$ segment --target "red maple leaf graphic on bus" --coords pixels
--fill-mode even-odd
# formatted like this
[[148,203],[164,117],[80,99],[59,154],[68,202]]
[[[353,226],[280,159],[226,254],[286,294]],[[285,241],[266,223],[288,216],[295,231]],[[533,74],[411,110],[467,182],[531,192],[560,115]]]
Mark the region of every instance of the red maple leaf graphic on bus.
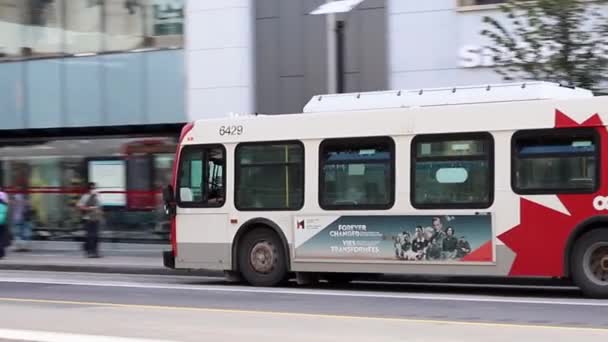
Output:
[[[570,215],[552,209],[523,198],[520,201],[520,224],[497,237],[517,255],[510,271],[510,275],[523,276],[561,276],[565,273],[563,269],[564,253],[569,236],[578,224],[592,216],[602,214],[594,208],[593,203],[594,198],[599,195],[604,196],[608,195],[608,182],[601,182],[601,186],[595,194],[573,195],[562,194],[557,196]],[[608,132],[604,126],[598,114],[593,115],[580,124],[575,121],[560,111],[556,111],[555,128],[576,127],[595,127],[600,137],[601,151],[608,151]],[[608,164],[608,158],[601,157],[601,170],[607,170]]]

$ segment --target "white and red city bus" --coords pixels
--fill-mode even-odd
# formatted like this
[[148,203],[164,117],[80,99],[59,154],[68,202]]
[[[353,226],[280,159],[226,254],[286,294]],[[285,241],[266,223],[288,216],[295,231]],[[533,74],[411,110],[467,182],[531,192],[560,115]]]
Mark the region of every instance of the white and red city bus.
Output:
[[164,264],[170,268],[223,270],[257,286],[275,286],[291,275],[345,280],[356,274],[401,274],[462,276],[538,277],[571,279],[590,297],[608,297],[608,178],[602,176],[608,172],[608,97],[594,96],[590,91],[541,82],[450,88],[315,96],[299,115],[258,115],[196,121],[184,127],[178,149],[172,185],[165,190],[166,208],[172,219],[172,250],[164,253]]

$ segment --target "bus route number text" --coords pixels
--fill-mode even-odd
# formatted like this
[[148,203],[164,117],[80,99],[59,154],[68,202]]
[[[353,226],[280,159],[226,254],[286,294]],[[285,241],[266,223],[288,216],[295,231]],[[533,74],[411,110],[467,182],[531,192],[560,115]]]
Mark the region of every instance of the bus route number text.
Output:
[[230,126],[221,126],[219,130],[219,134],[222,136],[228,135],[232,136],[237,135],[241,135],[243,132],[243,126],[239,125],[234,125]]

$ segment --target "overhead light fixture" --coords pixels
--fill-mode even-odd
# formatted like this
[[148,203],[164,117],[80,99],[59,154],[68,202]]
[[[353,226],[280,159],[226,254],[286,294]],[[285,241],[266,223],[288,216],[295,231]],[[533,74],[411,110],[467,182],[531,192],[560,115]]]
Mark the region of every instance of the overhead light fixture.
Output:
[[317,8],[309,13],[312,15],[319,15],[334,14],[350,12],[365,0],[339,0],[337,1],[329,2],[322,5]]
[[84,57],[95,56],[98,54],[93,52],[88,52],[86,53],[77,53],[72,56],[77,57]]

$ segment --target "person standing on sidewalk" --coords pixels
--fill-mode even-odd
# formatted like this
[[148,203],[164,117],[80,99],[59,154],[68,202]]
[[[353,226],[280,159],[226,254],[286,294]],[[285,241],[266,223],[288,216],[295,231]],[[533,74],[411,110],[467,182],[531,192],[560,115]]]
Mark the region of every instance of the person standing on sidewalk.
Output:
[[77,206],[81,211],[86,233],[84,248],[88,258],[99,258],[100,256],[98,251],[99,237],[99,228],[102,217],[102,210],[95,184],[96,183],[89,183],[88,185],[87,192],[81,198]]
[[14,235],[16,242],[16,247],[15,251],[20,252],[25,252],[30,251],[29,244],[31,239],[32,229],[31,221],[33,212],[29,198],[26,192],[26,188],[20,185],[18,193],[14,195],[12,203],[12,222],[14,229]]
[[8,197],[5,193],[0,191],[0,260],[5,256],[5,249],[10,243],[10,234],[8,224]]

